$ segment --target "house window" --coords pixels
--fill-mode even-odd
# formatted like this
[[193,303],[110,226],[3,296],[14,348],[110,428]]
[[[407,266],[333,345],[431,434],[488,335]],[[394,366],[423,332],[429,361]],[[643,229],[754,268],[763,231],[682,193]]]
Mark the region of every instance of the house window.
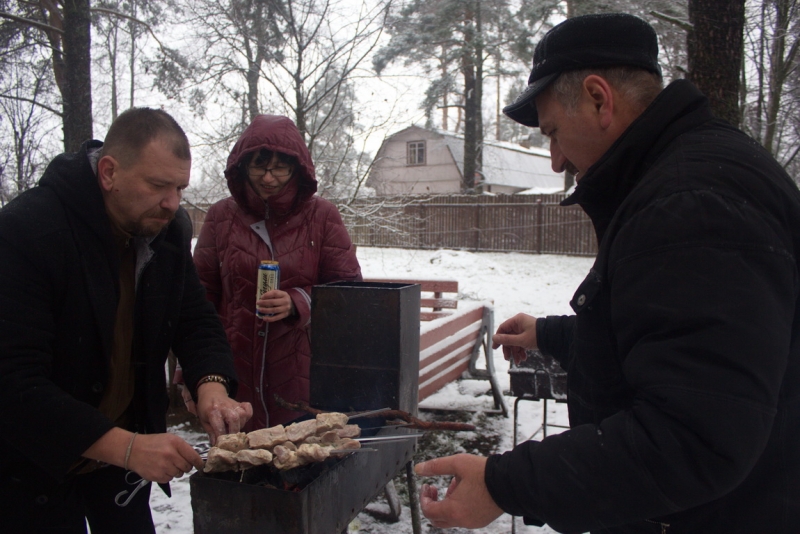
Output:
[[425,145],[425,141],[413,141],[407,143],[407,165],[426,165]]

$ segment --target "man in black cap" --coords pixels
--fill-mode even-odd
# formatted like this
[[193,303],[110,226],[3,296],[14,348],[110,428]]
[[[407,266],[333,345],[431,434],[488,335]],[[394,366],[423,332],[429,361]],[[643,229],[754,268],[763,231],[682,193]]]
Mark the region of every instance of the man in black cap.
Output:
[[679,80],[661,90],[656,34],[647,23],[630,15],[608,14],[573,18],[555,27],[538,43],[527,90],[503,112],[523,125],[538,126],[550,138],[553,169],[577,174],[577,189],[563,204],[579,204],[592,219],[600,246],[595,264],[571,301],[575,315],[535,318],[521,313],[501,324],[493,340],[508,359],[523,360],[526,349],[537,349],[556,358],[567,371],[570,430],[486,459],[464,454],[418,464],[420,475],[456,475],[443,501],[432,486],[422,487],[422,510],[435,526],[483,527],[504,512],[523,516],[528,524],[547,524],[561,532],[644,533],[799,533],[800,522],[800,192],[778,163],[751,138],[712,116],[706,99],[689,81]]

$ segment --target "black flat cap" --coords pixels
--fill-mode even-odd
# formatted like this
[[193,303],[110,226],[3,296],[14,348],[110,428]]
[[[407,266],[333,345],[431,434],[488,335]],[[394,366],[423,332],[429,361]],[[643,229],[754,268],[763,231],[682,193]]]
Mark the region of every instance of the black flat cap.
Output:
[[632,15],[615,13],[611,14],[596,14],[570,18],[549,30],[535,48],[533,59],[533,67],[528,80],[528,86],[517,98],[514,103],[504,108],[503,113],[513,120],[527,126],[538,126],[538,116],[534,100],[562,72],[596,67],[635,66],[662,75],[657,59],[658,45],[656,32],[646,21]]

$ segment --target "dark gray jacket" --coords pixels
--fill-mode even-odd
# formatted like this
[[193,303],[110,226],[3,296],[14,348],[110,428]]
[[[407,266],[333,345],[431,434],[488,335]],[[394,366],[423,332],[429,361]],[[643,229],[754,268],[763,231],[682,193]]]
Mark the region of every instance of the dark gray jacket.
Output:
[[565,204],[579,203],[593,220],[600,244],[596,263],[571,302],[576,316],[547,318],[536,323],[540,349],[555,356],[568,372],[570,431],[535,442],[528,442],[503,455],[490,457],[485,480],[494,499],[504,510],[564,532],[643,533],[742,533],[797,534],[800,530],[800,312],[798,262],[800,251],[800,192],[779,165],[754,140],[712,117],[705,98],[686,80],[672,83],[590,170]]

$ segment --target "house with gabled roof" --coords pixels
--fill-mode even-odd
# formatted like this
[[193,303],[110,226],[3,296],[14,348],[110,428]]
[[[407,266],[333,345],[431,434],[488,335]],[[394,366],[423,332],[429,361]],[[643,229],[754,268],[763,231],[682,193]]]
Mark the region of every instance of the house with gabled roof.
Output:
[[[411,126],[386,138],[377,153],[366,185],[374,189],[377,195],[428,194],[461,193],[464,155],[463,136],[444,131],[430,130],[416,126]],[[549,151],[541,148],[529,148],[513,143],[484,140],[482,176],[475,177],[481,192],[499,194],[528,193],[552,193],[563,192],[565,188],[564,174],[552,172]]]

